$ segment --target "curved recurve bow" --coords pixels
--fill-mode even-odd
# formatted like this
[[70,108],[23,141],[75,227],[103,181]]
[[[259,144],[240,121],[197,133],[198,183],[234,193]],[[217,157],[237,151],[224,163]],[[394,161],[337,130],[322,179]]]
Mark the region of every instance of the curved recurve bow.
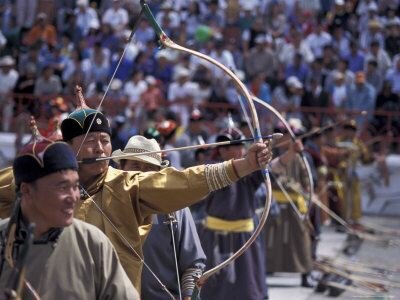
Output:
[[[297,141],[296,140],[296,137],[288,122],[286,120],[283,115],[278,112],[273,106],[253,95],[252,99],[257,103],[268,109],[270,111],[280,120],[285,127],[289,134],[293,142]],[[308,203],[312,203],[311,198],[312,200],[312,196],[314,189],[314,184],[312,175],[311,168],[306,157],[304,153],[304,151],[302,151],[299,153],[303,163],[303,165],[307,172],[308,181],[309,185],[309,190],[307,191],[309,195]]]
[[[140,1],[145,14],[159,38],[161,45],[172,49],[196,56],[207,61],[223,70],[235,83],[245,97],[250,108],[252,119],[252,125],[255,136],[255,142],[262,142],[260,127],[255,107],[250,94],[246,87],[229,68],[228,68],[212,58],[202,53],[186,48],[175,43],[165,34],[155,19],[151,11],[145,1]],[[259,222],[252,235],[247,242],[230,257],[218,265],[207,271],[197,280],[196,289],[191,299],[196,299],[201,287],[205,282],[209,278],[214,274],[236,259],[247,250],[256,239],[261,232],[269,213],[271,202],[272,190],[268,170],[264,168],[263,173],[267,188],[266,203],[261,216]]]

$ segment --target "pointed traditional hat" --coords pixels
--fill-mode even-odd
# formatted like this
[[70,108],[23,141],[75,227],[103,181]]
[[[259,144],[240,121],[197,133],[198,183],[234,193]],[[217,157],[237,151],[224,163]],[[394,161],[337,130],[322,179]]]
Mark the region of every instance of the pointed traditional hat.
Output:
[[33,118],[31,122],[32,137],[31,141],[23,147],[19,154],[14,161],[13,166],[14,177],[16,185],[18,186],[23,182],[28,183],[55,172],[62,170],[72,169],[78,171],[78,166],[77,161],[74,153],[70,146],[64,142],[57,141],[53,141],[40,135],[35,122]]
[[108,119],[101,112],[94,109],[88,107],[85,100],[83,96],[81,87],[77,86],[76,88],[77,98],[78,102],[77,109],[68,116],[61,124],[61,130],[63,137],[64,141],[68,141],[77,136],[84,135],[88,132],[104,132],[111,135],[111,128]]

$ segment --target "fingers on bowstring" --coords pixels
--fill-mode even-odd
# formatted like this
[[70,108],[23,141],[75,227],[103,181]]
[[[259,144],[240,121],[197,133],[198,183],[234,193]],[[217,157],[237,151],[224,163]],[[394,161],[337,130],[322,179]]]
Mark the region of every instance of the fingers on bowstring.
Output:
[[264,164],[268,163],[271,159],[272,158],[272,154],[271,149],[270,150],[268,146],[267,148],[264,148],[259,154],[259,160],[260,158],[263,162],[263,164]]
[[267,139],[268,140],[264,140],[263,143],[268,147],[266,148],[271,148],[272,146],[271,140]]

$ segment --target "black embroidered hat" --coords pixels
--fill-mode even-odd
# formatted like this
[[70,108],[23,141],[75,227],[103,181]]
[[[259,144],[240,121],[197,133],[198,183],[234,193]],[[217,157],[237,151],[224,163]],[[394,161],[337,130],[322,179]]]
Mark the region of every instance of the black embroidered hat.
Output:
[[220,132],[217,136],[216,138],[216,142],[232,141],[244,139],[245,138],[243,133],[238,128],[232,127],[231,128],[225,129]]
[[70,146],[67,143],[59,141],[54,141],[40,136],[35,123],[33,120],[32,129],[33,138],[28,144],[24,146],[14,161],[13,166],[14,177],[16,185],[18,186],[23,182],[32,182],[40,178],[55,172],[62,170],[72,169],[78,171],[78,166],[77,161],[74,153]]
[[83,97],[81,88],[78,85],[76,88],[77,93],[77,97],[79,102],[77,109],[73,112],[65,119],[61,122],[61,130],[64,141],[68,141],[77,136],[84,135],[88,132],[104,132],[111,135],[111,128],[108,119],[101,112],[94,109],[88,107]]

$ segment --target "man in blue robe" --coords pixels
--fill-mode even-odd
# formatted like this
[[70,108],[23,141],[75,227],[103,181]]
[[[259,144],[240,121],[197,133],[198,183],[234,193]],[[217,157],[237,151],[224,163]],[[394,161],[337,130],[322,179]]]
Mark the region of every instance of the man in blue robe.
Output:
[[[200,277],[205,267],[205,262],[206,258],[199,239],[194,221],[189,208],[184,208],[173,213],[167,214],[153,215],[152,222],[152,227],[150,233],[145,241],[143,250],[145,263],[153,270],[157,270],[157,275],[169,291],[177,298],[181,294],[184,300],[189,300],[193,292],[196,278]],[[128,171],[140,171],[144,172],[157,171],[168,165],[168,161],[163,161],[160,154],[154,154],[125,158],[127,159],[118,160],[122,169]],[[147,268],[144,268],[142,274],[141,298],[144,300],[149,299],[170,299],[167,293],[161,289],[160,285],[155,279]],[[159,151],[160,147],[154,139],[148,139],[142,136],[134,136],[128,142],[125,148],[121,153],[135,153],[149,151]],[[120,154],[119,149],[113,154]],[[178,284],[180,281],[180,288]]]

